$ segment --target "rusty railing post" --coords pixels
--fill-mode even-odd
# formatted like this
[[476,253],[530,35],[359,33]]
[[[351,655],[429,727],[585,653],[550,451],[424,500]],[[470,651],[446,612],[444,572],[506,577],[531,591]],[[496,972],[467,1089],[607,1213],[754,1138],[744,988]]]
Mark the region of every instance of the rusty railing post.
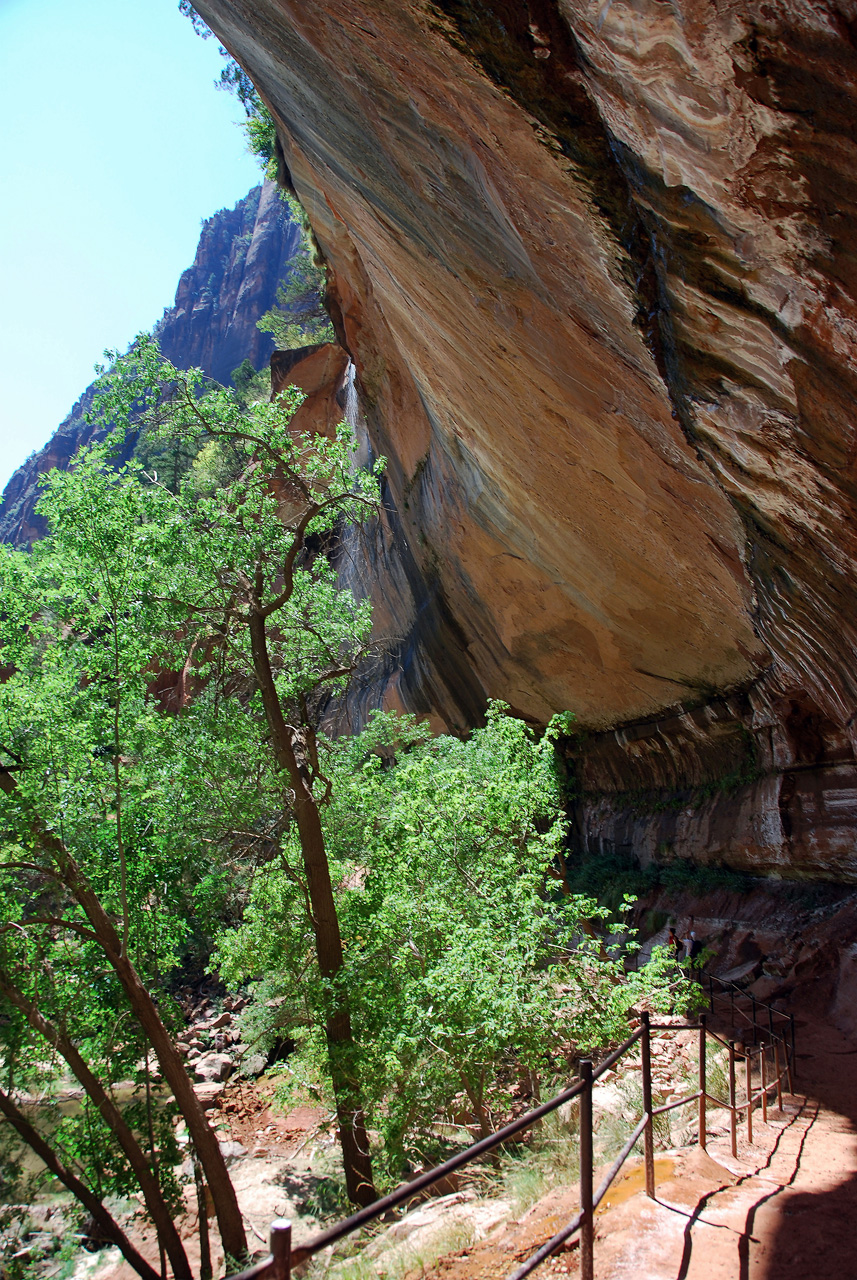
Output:
[[652,1085],[651,1066],[651,1045],[650,1014],[645,1010],[641,1015],[643,1034],[641,1042],[643,1105],[644,1112],[649,1116],[644,1132],[644,1157],[647,1197],[654,1199],[655,1195],[654,1150]]
[[752,1112],[753,1110],[752,1091],[752,1060],[750,1047],[745,1045],[745,1077],[747,1101],[747,1125],[748,1141],[751,1146],[753,1142]]
[[782,1112],[783,1107],[782,1098],[782,1067],[780,1055],[780,1042],[779,1038],[774,1041],[776,1081],[777,1095],[777,1103],[779,1111]]
[[793,1092],[793,1078],[796,1074],[795,1028],[794,1013],[789,1013],[791,1048],[791,1055],[789,1061],[789,1070],[790,1092]]
[[290,1220],[280,1218],[273,1221],[270,1228],[270,1250],[273,1258],[271,1274],[273,1280],[290,1280],[291,1268],[291,1243],[292,1225]]
[[762,1119],[763,1123],[767,1125],[767,1106],[768,1102],[767,1087],[767,1077],[766,1046],[764,1041],[760,1041],[760,1064],[761,1086],[761,1097]]
[[700,1014],[699,1056],[699,1087],[700,1093],[698,1115],[698,1144],[704,1151],[707,1145],[706,1122],[706,1078],[707,1074],[706,1065],[706,1014]]
[[729,1101],[730,1115],[731,1149],[733,1157],[737,1159],[737,1109],[736,1086],[735,1055],[736,1041],[729,1041]]
[[794,1052],[792,1047],[791,1051],[787,1042],[784,1042],[785,1068],[785,1072],[789,1094],[794,1094],[793,1079],[793,1062]]
[[591,1060],[585,1059],[580,1062],[580,1075],[585,1088],[580,1096],[580,1133],[579,1144],[580,1166],[580,1203],[582,1214],[580,1253],[581,1280],[593,1280],[594,1272],[593,1171],[593,1084],[592,1079],[593,1065]]

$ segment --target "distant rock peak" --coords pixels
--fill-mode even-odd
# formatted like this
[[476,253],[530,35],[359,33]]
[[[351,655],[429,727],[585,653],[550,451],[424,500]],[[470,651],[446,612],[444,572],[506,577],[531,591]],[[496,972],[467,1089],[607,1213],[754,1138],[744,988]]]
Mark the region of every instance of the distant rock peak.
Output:
[[[257,370],[267,363],[275,346],[272,338],[256,329],[256,322],[276,301],[277,286],[287,277],[290,263],[301,245],[301,231],[274,183],[268,182],[254,188],[232,209],[222,209],[203,222],[194,262],[180,277],[174,303],[153,328],[165,356],[179,368],[199,367],[219,382],[228,383],[234,369],[248,358]],[[24,546],[46,533],[45,523],[34,509],[39,496],[38,477],[55,467],[66,468],[80,447],[92,441],[96,432],[84,419],[93,402],[93,386],[88,387],[48,443],[17,470],[6,485],[0,510],[0,540]]]

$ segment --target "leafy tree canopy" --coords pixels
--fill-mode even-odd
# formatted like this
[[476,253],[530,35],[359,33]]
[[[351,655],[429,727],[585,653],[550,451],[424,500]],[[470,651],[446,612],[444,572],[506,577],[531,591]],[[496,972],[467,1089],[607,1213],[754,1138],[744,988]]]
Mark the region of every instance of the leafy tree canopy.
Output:
[[288,278],[277,290],[277,305],[265,312],[257,322],[257,327],[263,332],[271,333],[279,349],[285,350],[313,344],[334,341],[335,337],[332,325],[323,304],[326,276],[324,268],[316,262],[306,238],[303,245],[291,263]]
[[[88,1091],[82,1114],[59,1122],[50,1136],[67,1184],[102,1198],[139,1182],[179,1277],[187,1267],[170,1215],[177,1205],[168,1111],[150,1115],[149,1153],[140,1148],[132,1109],[108,1105],[110,1091],[120,1078],[149,1083],[152,1049],[188,1120],[201,1160],[209,1143],[207,1175],[231,1253],[243,1252],[243,1229],[222,1157],[197,1105],[169,1032],[181,1023],[170,995],[171,974],[240,900],[241,888],[290,822],[291,800],[270,744],[257,682],[251,617],[260,621],[274,700],[311,729],[310,701],[340,687],[369,631],[368,606],[339,591],[324,549],[344,520],[362,518],[375,502],[375,477],[355,474],[346,433],[332,440],[293,433],[289,423],[299,392],[246,409],[234,392],[164,362],[155,342],[143,336],[103,374],[96,412],[117,428],[106,442],[81,453],[69,471],[50,474],[40,506],[52,530],[28,555],[5,547],[0,555],[0,656],[6,677],[0,688],[0,1030],[5,1091],[0,1084],[0,1107],[14,1107],[11,1091],[22,1086],[50,1088],[63,1059]],[[113,461],[125,435],[142,432],[153,448],[180,445],[185,462],[164,482],[137,459],[120,468]],[[276,633],[265,637],[265,618],[277,614]]]
[[[568,719],[558,716],[540,738],[497,702],[489,708],[487,723],[463,741],[447,736],[433,737],[410,717],[376,714],[360,736],[324,743],[323,766],[332,786],[323,821],[338,894],[346,962],[339,980],[349,989],[365,1097],[372,1125],[382,1134],[387,1169],[394,1180],[402,1173],[402,1162],[430,1144],[432,1126],[439,1117],[468,1110],[483,1134],[509,1103],[509,1088],[521,1078],[556,1077],[568,1070],[567,1054],[592,1050],[626,1034],[628,1012],[642,997],[665,1009],[688,998],[689,987],[663,954],[638,972],[625,973],[630,949],[593,900],[562,893],[555,866],[567,830],[552,744]],[[258,1033],[284,1028],[302,1044],[304,1080],[319,1072],[317,1014],[329,995],[308,957],[309,928],[292,846],[286,837],[280,854],[257,878],[242,927],[221,936],[218,959],[230,981],[257,980],[257,1004],[248,1017]]]

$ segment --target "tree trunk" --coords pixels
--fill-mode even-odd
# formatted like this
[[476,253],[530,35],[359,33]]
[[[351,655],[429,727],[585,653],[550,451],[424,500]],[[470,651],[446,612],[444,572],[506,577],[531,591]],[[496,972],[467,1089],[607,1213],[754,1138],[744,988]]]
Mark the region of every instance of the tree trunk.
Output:
[[[249,624],[254,668],[279,766],[288,777],[295,797],[294,804],[310,901],[319,971],[334,985],[343,965],[343,948],[319,811],[306,771],[299,764],[295,748],[294,730],[285,722],[270,665],[264,616],[251,612]],[[324,1022],[348,1194],[352,1201],[364,1207],[376,1199],[356,1060],[357,1054],[345,994],[334,987],[334,1006]]]
[[[344,993],[334,990],[334,1005],[325,1022],[325,1028],[346,1178],[349,1197],[360,1206],[371,1204],[377,1197],[374,1186],[356,1058],[356,1047]],[[318,809],[313,798],[296,797],[295,808],[310,899],[319,968],[323,977],[335,982],[343,964],[342,944]]]
[[88,1211],[110,1240],[117,1246],[127,1261],[143,1280],[162,1280],[158,1273],[137,1251],[101,1202],[86,1185],[64,1166],[52,1149],[30,1123],[5,1092],[0,1089],[0,1111],[24,1141],[39,1157],[51,1173],[60,1180]]
[[[34,814],[33,823],[33,841],[55,861],[64,883],[83,910],[109,963],[118,976],[134,1015],[152,1046],[185,1120],[213,1197],[224,1252],[235,1260],[244,1259],[248,1250],[240,1208],[216,1137],[195,1094],[183,1062],[161,1020],[153,1000],[123,948],[113,923],[79,867],[60,839],[45,828]],[[0,788],[8,794],[17,793],[17,781],[8,770],[0,768]]]
[[31,1001],[0,972],[0,990],[10,1002],[23,1012],[29,1023],[65,1060],[107,1124],[128,1160],[137,1180],[159,1239],[169,1258],[175,1280],[191,1280],[192,1274],[178,1231],[163,1197],[159,1183],[131,1129],[115,1104],[68,1037],[45,1017]]
[[[490,1136],[494,1131],[483,1101],[484,1092],[481,1079],[478,1090],[472,1086],[464,1072],[460,1072],[460,1076],[464,1090],[471,1104],[473,1114],[479,1126],[480,1134],[480,1140]],[[492,1162],[496,1153],[492,1152]]]
[[70,887],[83,908],[110,963],[119,977],[134,1014],[158,1059],[164,1077],[172,1090],[186,1123],[213,1197],[220,1235],[225,1253],[237,1262],[247,1255],[247,1245],[242,1216],[217,1138],[206,1118],[181,1058],[160,1018],[151,996],[128,957],[122,954],[120,939],[95,894],[84,885],[69,883]]
[[192,1156],[198,1216],[198,1230],[200,1250],[200,1280],[212,1280],[212,1271],[209,1230],[205,1190],[201,1166],[194,1150]]

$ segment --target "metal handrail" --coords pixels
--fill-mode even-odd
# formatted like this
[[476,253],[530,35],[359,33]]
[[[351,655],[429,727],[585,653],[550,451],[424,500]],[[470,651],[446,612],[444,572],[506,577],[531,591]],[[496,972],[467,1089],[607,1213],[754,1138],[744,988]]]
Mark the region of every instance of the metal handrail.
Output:
[[[423,1173],[372,1204],[360,1210],[293,1251],[292,1266],[302,1262],[356,1230],[411,1199],[420,1192],[484,1154],[498,1147],[562,1105],[580,1095],[587,1086],[583,1079],[494,1133],[472,1145],[440,1165]],[[642,1037],[645,1028],[641,1026],[593,1070],[593,1082],[602,1075]]]
[[654,1108],[652,1115],[655,1116],[666,1113],[681,1106],[686,1105],[694,1101],[698,1101],[704,1091],[698,1090],[694,1093]]
[[728,990],[732,1014],[732,1021],[734,1026],[735,1003],[736,993],[739,999],[749,999],[751,1003],[752,1015],[738,1007],[737,1013],[753,1027],[754,1037],[760,1028],[756,1015],[758,1007],[768,1011],[768,1032],[772,1038],[774,1034],[774,1019],[779,1018],[789,1023],[792,1055],[793,1060],[795,1056],[795,1036],[794,1015],[777,1008],[769,1002],[759,999],[751,992],[746,990],[730,979],[724,979],[710,973],[706,975],[709,995],[709,1007],[713,1012],[715,996],[713,986],[715,982],[723,989],[717,994],[723,997]]
[[[594,1212],[642,1135],[643,1139],[647,1196],[655,1198],[653,1117],[697,1101],[699,1105],[698,1143],[706,1147],[706,1100],[729,1111],[733,1157],[737,1152],[737,1115],[746,1111],[749,1140],[752,1144],[752,1111],[759,1100],[766,1120],[768,1094],[775,1087],[782,1107],[782,1080],[787,1077],[791,1088],[794,1053],[794,1016],[771,1010],[790,1023],[791,1042],[774,1032],[767,1046],[740,1046],[734,1041],[726,1041],[708,1029],[705,1014],[695,1023],[652,1024],[648,1012],[642,1012],[640,1027],[596,1066],[589,1059],[580,1062],[581,1077],[575,1084],[497,1131],[319,1234],[300,1247],[291,1248],[291,1223],[281,1218],[271,1225],[271,1254],[229,1280],[289,1280],[292,1268],[409,1200],[422,1191],[529,1128],[569,1100],[581,1098],[580,1137],[580,1212],[507,1279],[521,1280],[577,1232],[581,1232],[581,1280],[593,1280]],[[640,1041],[642,1053],[643,1115],[593,1195],[592,1092],[594,1083]],[[693,1030],[700,1032],[699,1085],[698,1091],[655,1108],[652,1100],[651,1033]],[[729,1050],[730,1101],[717,1098],[706,1090],[706,1041],[709,1036]],[[745,1058],[747,1088],[745,1101],[737,1103],[735,1065],[739,1055]],[[777,1075],[767,1081],[765,1053],[773,1046],[777,1065]],[[759,1056],[762,1087],[754,1094],[752,1087],[752,1057]],[[779,1047],[784,1050],[785,1064],[779,1071]]]
[[[522,1280],[580,1229],[584,1218],[582,1211],[514,1272],[509,1276],[507,1280]],[[647,1112],[644,1115],[606,1174],[593,1198],[592,1211],[596,1210],[651,1118]]]

